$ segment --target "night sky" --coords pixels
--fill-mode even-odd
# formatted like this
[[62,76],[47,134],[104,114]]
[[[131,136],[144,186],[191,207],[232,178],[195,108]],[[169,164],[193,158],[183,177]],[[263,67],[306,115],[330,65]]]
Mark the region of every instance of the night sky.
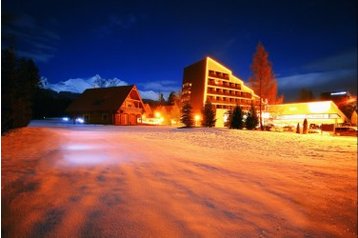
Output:
[[2,4],[2,48],[13,45],[19,55],[33,58],[39,67],[41,76],[46,77],[52,84],[72,78],[89,78],[97,74],[104,78],[118,78],[130,84],[135,84],[143,91],[168,92],[181,89],[183,68],[207,56],[211,56],[231,69],[235,75],[247,82],[250,75],[250,67],[257,43],[261,40],[269,54],[279,85],[279,92],[284,94],[287,101],[295,99],[300,88],[307,88],[313,90],[316,96],[325,91],[347,90],[356,95],[357,79],[357,4],[355,0],[303,1],[193,1],[66,1],[4,0]]

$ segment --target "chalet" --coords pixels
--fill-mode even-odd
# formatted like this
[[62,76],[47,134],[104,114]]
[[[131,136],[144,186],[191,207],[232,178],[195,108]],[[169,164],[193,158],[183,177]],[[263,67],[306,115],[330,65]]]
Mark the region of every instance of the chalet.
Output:
[[145,113],[145,108],[139,93],[135,85],[131,85],[128,86],[86,89],[66,110],[66,112],[73,117],[82,117],[85,121],[85,123],[96,124],[130,125],[135,125],[141,122],[142,115]]

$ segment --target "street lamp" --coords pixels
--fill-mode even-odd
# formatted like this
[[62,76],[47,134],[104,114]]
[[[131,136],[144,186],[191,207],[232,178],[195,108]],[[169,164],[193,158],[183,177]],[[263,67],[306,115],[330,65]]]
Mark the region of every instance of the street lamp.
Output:
[[194,116],[195,124],[195,126],[198,126],[198,122],[201,120],[200,114],[199,116],[198,114]]

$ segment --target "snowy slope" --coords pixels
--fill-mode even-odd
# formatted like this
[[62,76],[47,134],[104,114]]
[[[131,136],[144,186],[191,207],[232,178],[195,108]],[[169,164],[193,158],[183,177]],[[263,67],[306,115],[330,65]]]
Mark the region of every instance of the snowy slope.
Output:
[[38,122],[33,122],[32,127],[20,129],[2,137],[2,227],[4,236],[57,237],[348,237],[357,237],[357,138],[270,132],[228,130],[224,129],[180,129],[165,127],[129,127],[74,125],[52,127]]
[[44,88],[51,89],[57,92],[64,91],[72,92],[77,93],[81,93],[85,90],[89,88],[95,88],[106,87],[119,86],[128,85],[128,83],[117,78],[109,79],[105,79],[100,76],[98,74],[94,76],[86,79],[80,78],[70,79],[54,84],[49,83],[47,79],[43,77],[41,78],[42,84]]

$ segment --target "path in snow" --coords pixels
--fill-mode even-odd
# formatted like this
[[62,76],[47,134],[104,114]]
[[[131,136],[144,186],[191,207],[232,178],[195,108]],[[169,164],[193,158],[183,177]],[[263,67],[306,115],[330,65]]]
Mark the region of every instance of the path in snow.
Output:
[[355,237],[357,228],[357,160],[357,138],[250,131],[241,131],[221,129],[205,129],[181,130],[173,128],[93,126],[41,127],[34,126],[21,129],[2,137],[2,236],[7,237]]

